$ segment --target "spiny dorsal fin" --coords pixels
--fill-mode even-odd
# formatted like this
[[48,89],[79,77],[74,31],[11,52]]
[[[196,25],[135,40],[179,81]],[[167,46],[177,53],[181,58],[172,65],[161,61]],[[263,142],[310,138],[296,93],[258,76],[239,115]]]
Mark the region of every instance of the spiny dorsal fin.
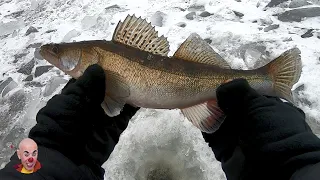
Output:
[[210,45],[205,41],[197,34],[196,33],[192,33],[181,45],[177,51],[175,52],[174,57],[185,60],[190,61],[202,63],[211,65],[215,65],[222,68],[226,69],[230,69],[230,67],[226,61],[210,47]]
[[131,16],[129,14],[123,22],[119,21],[112,38],[113,41],[127,45],[145,51],[155,54],[161,55],[163,56],[167,56],[169,51],[169,43],[164,36],[158,37],[158,33],[152,25],[145,20],[140,17],[138,19],[135,15]]

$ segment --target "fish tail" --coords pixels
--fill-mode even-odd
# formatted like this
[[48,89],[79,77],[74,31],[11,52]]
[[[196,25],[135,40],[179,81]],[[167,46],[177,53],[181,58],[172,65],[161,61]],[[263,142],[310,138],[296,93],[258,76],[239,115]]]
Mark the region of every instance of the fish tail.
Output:
[[293,103],[293,99],[291,91],[293,85],[298,82],[299,79],[301,74],[302,68],[301,55],[300,57],[301,52],[298,48],[294,48],[287,51],[282,54],[277,58],[265,66],[269,75],[273,81],[273,85],[274,91],[277,96],[282,97],[287,100]]

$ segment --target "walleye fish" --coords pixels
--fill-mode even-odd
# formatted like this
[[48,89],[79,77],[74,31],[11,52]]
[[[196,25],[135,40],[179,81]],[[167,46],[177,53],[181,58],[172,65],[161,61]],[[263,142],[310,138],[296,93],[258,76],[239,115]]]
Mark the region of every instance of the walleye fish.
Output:
[[128,15],[123,22],[119,21],[111,41],[100,40],[55,44],[48,44],[41,47],[40,54],[50,63],[75,78],[79,78],[89,65],[98,64],[105,70],[106,78],[106,89],[104,102],[102,106],[109,116],[117,115],[126,103],[139,107],[161,109],[180,109],[186,118],[202,131],[210,133],[216,131],[223,121],[225,116],[217,104],[216,95],[216,88],[228,80],[239,78],[246,78],[252,88],[265,95],[275,95],[293,102],[291,91],[292,86],[297,82],[300,77],[302,67],[301,63],[300,50],[296,48],[291,49],[285,52],[265,66],[254,70],[237,70],[231,69],[227,62],[218,54],[198,35],[193,32],[181,45],[172,57],[168,57],[169,43],[164,36],[159,37],[157,31],[144,19]]

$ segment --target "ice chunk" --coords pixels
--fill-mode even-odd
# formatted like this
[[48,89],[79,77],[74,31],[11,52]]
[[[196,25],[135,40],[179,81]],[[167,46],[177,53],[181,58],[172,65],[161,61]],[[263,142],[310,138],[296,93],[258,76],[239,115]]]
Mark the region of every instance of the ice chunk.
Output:
[[273,7],[285,2],[289,0],[271,0],[267,5],[266,7]]
[[17,72],[27,75],[31,74],[32,71],[34,66],[35,66],[35,61],[33,58],[32,60],[25,64],[21,66],[19,70]]
[[164,17],[166,14],[160,11],[155,12],[151,17],[150,20],[152,25],[162,27],[163,25],[163,21]]
[[300,36],[303,38],[308,38],[313,36],[313,29],[308,29],[310,30],[307,30],[307,32]]
[[54,29],[52,30],[48,30],[44,33],[49,33],[56,32],[58,30]]
[[308,106],[310,107],[313,103],[309,100],[305,94],[305,84],[302,84],[299,86],[294,90],[293,91],[293,95],[295,98],[295,100],[302,104],[304,106]]
[[30,9],[33,10],[37,9],[40,3],[40,0],[31,0],[31,4]]
[[268,32],[275,29],[279,28],[279,24],[274,24],[270,25],[264,28],[264,32]]
[[0,84],[0,95],[2,92],[8,84],[12,81],[14,80],[10,77],[9,76],[6,80],[1,83]]
[[68,42],[73,38],[79,36],[81,33],[78,31],[74,29],[70,31],[64,36],[64,39],[63,37],[62,42]]
[[20,19],[21,20],[7,22],[7,23],[0,22],[0,36],[7,35],[12,33],[16,30],[23,28],[25,25],[24,21]]
[[186,14],[185,18],[186,16],[186,19],[193,20],[196,15],[196,13],[195,12],[191,12],[187,14]]
[[309,5],[313,4],[311,3],[307,0],[292,0],[289,5],[289,8],[296,8],[308,5]]
[[25,81],[32,81],[33,79],[33,75],[28,75],[30,76],[26,76],[28,77],[23,80]]
[[82,29],[86,29],[85,30],[90,28],[96,25],[97,23],[97,17],[93,16],[86,16],[82,19],[81,23],[82,27]]
[[263,58],[261,50],[259,50],[254,48],[250,48],[246,50],[244,56],[244,61],[246,65],[249,69],[256,69],[263,66],[263,65],[267,64],[266,59]]
[[18,18],[23,14],[24,10],[22,10],[20,11],[14,12],[10,14],[5,16],[6,17],[10,17],[10,16],[14,18]]
[[36,81],[29,81],[31,82],[26,82],[25,86],[36,87],[42,87],[45,85],[41,83]]
[[2,97],[3,97],[7,94],[12,90],[18,86],[18,84],[14,81],[12,80],[4,89],[2,92]]
[[258,24],[263,26],[266,25],[271,25],[273,22],[271,18],[269,17],[264,17],[266,18],[262,18],[258,20]]
[[241,18],[245,15],[242,13],[237,11],[233,11],[235,15],[239,17],[240,18]]
[[41,76],[43,74],[47,72],[54,67],[51,65],[47,65],[45,66],[40,66],[36,67],[35,73],[35,77]]
[[320,7],[311,7],[309,8],[303,8],[295,9],[287,11],[284,12],[278,15],[278,19],[281,21],[286,22],[291,22],[296,21],[294,22],[299,22],[303,20],[303,18],[310,17],[315,17],[320,16]]
[[256,65],[262,54],[258,50],[254,49],[250,49],[252,48],[248,49],[247,49],[244,56],[245,56],[244,61],[246,65],[249,69],[253,69],[258,65]]
[[38,31],[35,27],[31,26],[30,26],[28,30],[26,32],[25,36],[27,36],[32,33],[38,32]]
[[29,45],[28,44],[27,49],[30,48],[37,48],[41,46],[43,44],[41,43],[34,43]]
[[212,42],[212,39],[208,38],[205,38],[204,41],[205,41],[209,44],[213,43]]
[[14,117],[21,113],[26,104],[26,100],[27,100],[25,93],[24,94],[23,90],[18,90],[20,91],[17,91],[7,98],[0,98],[0,117],[1,121],[0,126],[0,130],[5,130],[14,119]]
[[204,5],[198,5],[194,4],[192,5],[187,9],[190,11],[204,11],[205,9]]
[[186,27],[186,23],[182,22],[177,23],[177,27],[178,26],[183,28]]
[[41,60],[43,60],[43,58],[40,53],[40,48],[36,48],[34,52],[34,58]]
[[105,8],[105,10],[118,9],[120,9],[120,6],[119,6],[115,4],[116,5],[112,5]]
[[203,17],[207,17],[213,15],[207,11],[205,11],[201,13],[200,14],[199,16]]
[[60,77],[52,77],[46,86],[44,92],[43,91],[43,96],[46,97],[52,95],[57,89],[61,84],[64,84],[68,81]]

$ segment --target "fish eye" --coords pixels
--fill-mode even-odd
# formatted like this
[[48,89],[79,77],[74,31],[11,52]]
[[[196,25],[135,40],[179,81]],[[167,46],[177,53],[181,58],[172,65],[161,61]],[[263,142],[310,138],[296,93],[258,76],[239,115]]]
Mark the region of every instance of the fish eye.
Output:
[[52,48],[52,52],[56,54],[58,54],[59,50],[59,49],[55,44]]

